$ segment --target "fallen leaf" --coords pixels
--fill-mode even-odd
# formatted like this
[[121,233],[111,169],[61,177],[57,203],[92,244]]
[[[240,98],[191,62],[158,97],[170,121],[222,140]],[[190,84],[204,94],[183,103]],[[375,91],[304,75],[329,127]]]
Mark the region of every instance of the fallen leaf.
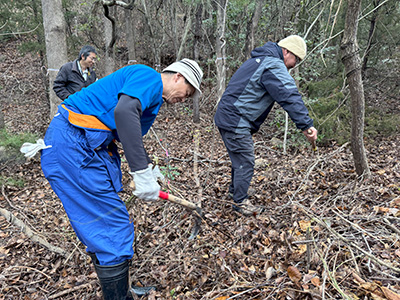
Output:
[[376,213],[385,213],[389,212],[389,208],[383,207],[374,206],[373,208]]
[[400,257],[400,249],[397,249],[395,252],[396,255]]
[[306,244],[302,244],[298,246],[298,250],[296,252],[300,255],[304,254],[307,250],[307,246]]
[[294,283],[298,283],[302,278],[302,276],[300,272],[297,268],[293,266],[289,266],[287,270],[289,277]]
[[305,232],[307,229],[307,228],[311,227],[311,221],[301,220],[299,221],[299,225],[301,229],[301,230]]
[[275,273],[275,269],[273,267],[269,267],[266,272],[266,280],[272,279],[271,278]]
[[387,299],[392,300],[400,300],[400,295],[396,293],[385,287],[381,287],[381,288],[383,292],[383,293]]
[[320,280],[319,277],[313,277],[311,280],[311,282],[314,286],[319,287],[321,283],[320,284]]
[[394,199],[390,202],[390,206],[392,207],[396,207],[400,208],[400,197],[398,197]]

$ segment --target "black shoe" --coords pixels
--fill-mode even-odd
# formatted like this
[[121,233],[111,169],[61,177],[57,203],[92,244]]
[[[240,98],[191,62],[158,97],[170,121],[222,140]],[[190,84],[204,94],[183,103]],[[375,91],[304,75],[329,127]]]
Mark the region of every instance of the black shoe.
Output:
[[143,296],[148,295],[152,290],[156,290],[156,287],[153,286],[145,287],[132,286],[130,290],[128,291],[131,293],[133,293],[140,297]]
[[242,214],[246,216],[250,216],[258,214],[264,211],[263,210],[261,207],[259,207],[254,205],[248,200],[250,199],[246,199],[241,202],[242,203],[238,203],[235,205],[233,205],[233,209]]

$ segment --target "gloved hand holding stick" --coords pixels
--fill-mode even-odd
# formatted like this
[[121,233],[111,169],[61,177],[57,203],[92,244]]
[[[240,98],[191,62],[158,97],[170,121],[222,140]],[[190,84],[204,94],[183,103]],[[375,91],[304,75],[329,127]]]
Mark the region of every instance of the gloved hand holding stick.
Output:
[[[195,226],[193,227],[191,235],[188,239],[194,239],[197,235],[200,229],[201,222],[203,215],[202,208],[191,202],[181,198],[179,198],[166,192],[161,191],[159,186],[156,180],[156,176],[149,176],[153,173],[151,164],[147,169],[141,171],[133,172],[138,174],[133,174],[133,181],[131,181],[130,185],[134,190],[133,194],[139,198],[148,201],[153,201],[159,198],[163,199],[168,201],[182,206],[194,212],[195,216]],[[155,182],[157,186],[153,183]]]

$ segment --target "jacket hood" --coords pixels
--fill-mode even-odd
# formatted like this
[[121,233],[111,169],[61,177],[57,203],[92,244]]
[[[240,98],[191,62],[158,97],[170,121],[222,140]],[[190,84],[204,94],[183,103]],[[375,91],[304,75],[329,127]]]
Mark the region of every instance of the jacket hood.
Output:
[[277,43],[271,42],[267,42],[267,43],[260,47],[254,49],[251,53],[251,57],[253,58],[269,56],[276,57],[282,59],[283,59],[283,55],[281,47],[278,46]]

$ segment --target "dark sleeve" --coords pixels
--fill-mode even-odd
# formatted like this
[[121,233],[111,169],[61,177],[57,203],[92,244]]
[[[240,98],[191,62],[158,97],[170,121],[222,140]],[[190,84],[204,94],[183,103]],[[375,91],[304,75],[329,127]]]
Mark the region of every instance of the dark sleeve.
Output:
[[66,87],[67,85],[68,75],[67,77],[68,67],[64,64],[60,69],[53,84],[53,89],[55,93],[61,100],[65,100],[70,94]]
[[278,70],[279,74],[275,74],[274,71],[266,70],[263,74],[261,79],[265,88],[269,94],[288,114],[299,130],[304,130],[313,126],[313,120],[309,117],[309,113],[295,84],[294,80],[286,70],[282,71]]
[[118,135],[123,147],[127,161],[132,172],[147,168],[149,163],[151,162],[144,148],[142,135],[141,132],[141,127],[140,118],[142,114],[141,104],[139,100],[136,98],[131,97],[124,94],[121,94],[114,112],[115,121]]

